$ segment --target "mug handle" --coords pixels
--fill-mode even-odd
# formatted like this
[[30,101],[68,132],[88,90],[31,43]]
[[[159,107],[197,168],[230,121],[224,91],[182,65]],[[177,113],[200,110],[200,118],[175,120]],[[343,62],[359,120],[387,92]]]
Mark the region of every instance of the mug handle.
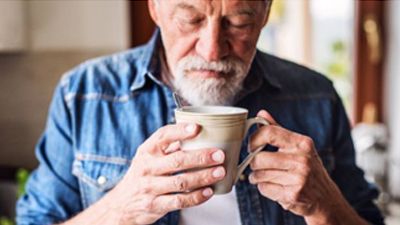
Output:
[[[241,175],[246,168],[257,153],[261,151],[265,146],[266,145],[261,146],[257,148],[253,151],[252,152],[250,148],[250,144],[249,142],[247,148],[249,153],[248,155],[238,167],[237,174],[234,181],[234,185],[238,181]],[[271,125],[270,124],[266,119],[265,119],[261,117],[253,117],[255,118],[251,118],[246,121],[245,133],[246,135],[249,129],[249,128],[255,124]]]

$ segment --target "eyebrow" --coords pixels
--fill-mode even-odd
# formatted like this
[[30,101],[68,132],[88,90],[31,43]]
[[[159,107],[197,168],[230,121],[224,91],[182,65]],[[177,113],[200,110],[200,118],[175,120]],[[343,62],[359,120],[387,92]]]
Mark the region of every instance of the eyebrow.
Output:
[[179,3],[175,6],[174,7],[171,14],[173,17],[176,14],[177,10],[183,10],[181,9],[185,10],[194,11],[198,12],[199,11],[195,6],[187,4],[188,3],[181,2]]
[[[174,7],[172,11],[171,16],[174,16],[178,10],[188,10],[194,12],[199,12],[200,10],[194,6],[186,3],[185,2],[181,2],[174,6]],[[253,16],[257,15],[257,13],[254,9],[250,8],[241,8],[235,12],[231,13],[225,16],[230,17],[242,15]]]
[[237,16],[241,15],[254,16],[258,13],[253,9],[249,8],[243,8],[233,13],[228,14],[227,17]]

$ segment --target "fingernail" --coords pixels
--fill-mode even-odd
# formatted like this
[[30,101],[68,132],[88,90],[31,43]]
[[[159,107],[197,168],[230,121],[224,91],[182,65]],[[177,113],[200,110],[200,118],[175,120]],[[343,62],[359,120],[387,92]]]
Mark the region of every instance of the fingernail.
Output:
[[250,183],[252,184],[256,183],[254,181],[254,175],[252,172],[248,177]]
[[219,167],[215,169],[212,174],[214,176],[212,177],[218,178],[223,177],[225,175],[225,171],[223,167]]
[[224,158],[224,153],[220,150],[217,151],[212,154],[212,159],[217,162],[223,162]]
[[189,133],[193,133],[196,129],[196,124],[187,124],[185,127],[185,131]]
[[205,188],[207,189],[203,190],[202,194],[204,195],[202,196],[209,197],[213,194],[213,190],[210,188]]

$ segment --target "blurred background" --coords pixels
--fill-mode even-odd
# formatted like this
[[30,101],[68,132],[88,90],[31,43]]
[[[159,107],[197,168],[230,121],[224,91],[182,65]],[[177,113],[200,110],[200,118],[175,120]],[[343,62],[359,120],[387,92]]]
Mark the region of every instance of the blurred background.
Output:
[[[382,192],[377,202],[386,215],[386,221],[388,225],[400,224],[400,175],[400,118],[398,114],[400,110],[400,64],[398,60],[400,56],[400,1],[396,0],[379,1],[335,0],[274,0],[272,12],[269,22],[262,32],[258,45],[260,49],[307,66],[328,76],[333,82],[344,102],[353,128],[352,132],[357,152],[357,164],[366,171],[366,178],[377,183]],[[23,185],[29,172],[38,165],[34,155],[34,147],[44,128],[48,106],[55,86],[62,74],[84,60],[95,57],[120,51],[145,43],[153,32],[154,25],[147,14],[147,1],[109,0],[0,0],[0,225],[11,224],[14,213],[15,196],[23,192]]]

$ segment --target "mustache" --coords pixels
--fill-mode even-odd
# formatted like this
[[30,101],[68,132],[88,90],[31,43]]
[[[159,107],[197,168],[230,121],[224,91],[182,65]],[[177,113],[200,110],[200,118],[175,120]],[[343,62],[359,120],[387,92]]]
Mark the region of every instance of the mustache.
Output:
[[205,61],[202,57],[196,56],[187,56],[180,61],[178,67],[180,67],[182,71],[203,70],[209,70],[226,74],[229,73],[242,71],[245,66],[243,62],[238,59],[232,57],[221,60],[209,62]]

